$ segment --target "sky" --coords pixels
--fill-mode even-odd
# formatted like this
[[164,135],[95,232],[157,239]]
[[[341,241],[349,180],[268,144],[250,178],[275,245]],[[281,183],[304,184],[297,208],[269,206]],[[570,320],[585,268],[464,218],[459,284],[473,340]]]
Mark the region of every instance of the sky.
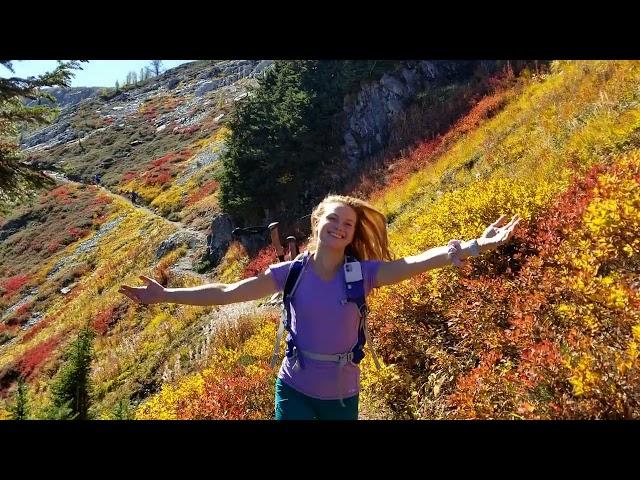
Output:
[[[151,60],[92,60],[81,64],[83,70],[75,70],[75,76],[71,82],[71,87],[113,87],[116,81],[123,85],[129,71],[135,71],[139,77],[140,69],[150,65]],[[0,66],[0,77],[6,77],[15,76],[23,78],[38,75],[55,69],[57,65],[56,60],[13,60],[12,64],[14,71],[13,75],[6,67]],[[162,71],[175,67],[181,64],[193,61],[194,60],[162,60]]]

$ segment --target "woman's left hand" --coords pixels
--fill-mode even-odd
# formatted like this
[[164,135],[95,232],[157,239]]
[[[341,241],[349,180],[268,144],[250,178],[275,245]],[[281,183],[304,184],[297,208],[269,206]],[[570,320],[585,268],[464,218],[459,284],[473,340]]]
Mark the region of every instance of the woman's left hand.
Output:
[[506,224],[506,215],[501,215],[498,220],[487,227],[480,238],[478,238],[478,243],[480,247],[487,250],[491,250],[507,243],[512,236],[515,228],[521,219],[517,214]]

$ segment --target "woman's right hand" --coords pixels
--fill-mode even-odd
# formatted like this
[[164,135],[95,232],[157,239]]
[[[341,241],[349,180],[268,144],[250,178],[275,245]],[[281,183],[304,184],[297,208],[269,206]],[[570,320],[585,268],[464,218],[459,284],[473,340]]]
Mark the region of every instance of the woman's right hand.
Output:
[[165,295],[165,291],[164,287],[154,280],[148,277],[142,275],[139,277],[145,284],[145,286],[139,287],[132,287],[125,285],[121,285],[118,292],[125,295],[137,303],[144,304],[152,304],[164,302]]

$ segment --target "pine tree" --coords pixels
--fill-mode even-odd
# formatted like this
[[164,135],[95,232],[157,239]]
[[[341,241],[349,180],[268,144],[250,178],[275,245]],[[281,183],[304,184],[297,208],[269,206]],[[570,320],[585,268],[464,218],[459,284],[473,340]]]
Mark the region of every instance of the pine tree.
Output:
[[302,86],[303,75],[313,62],[309,61],[280,61],[259,80],[259,88],[238,107],[230,122],[232,134],[229,140],[227,153],[222,158],[225,171],[221,181],[221,204],[226,210],[250,220],[268,218],[271,213],[279,209],[285,200],[295,195],[296,168],[307,159],[301,140],[305,137],[306,127],[302,121],[311,103],[311,96]]
[[85,420],[89,419],[89,413],[91,390],[90,380],[89,376],[93,354],[93,340],[95,333],[91,328],[85,327],[79,333],[77,339],[72,342],[64,356],[65,362],[58,372],[51,386],[52,404],[48,417],[56,419],[70,419]]
[[129,420],[133,418],[131,413],[129,400],[123,397],[116,405],[113,412],[114,418],[117,420]]
[[[38,104],[27,106],[22,100],[27,99],[45,99],[55,102],[55,98],[44,90],[43,87],[59,86],[64,87],[69,87],[75,69],[82,69],[79,61],[73,61],[65,62],[59,61],[58,66],[55,70],[37,76],[26,78],[14,77],[4,78],[0,77],[0,200],[25,196],[28,192],[30,187],[38,187],[46,183],[46,179],[23,162],[23,157],[19,149],[20,130],[29,125],[34,126],[52,122],[58,114],[60,110],[50,106]],[[14,73],[12,60],[0,60],[0,64],[10,72]]]
[[10,409],[11,413],[14,420],[26,420],[28,417],[28,407],[27,388],[27,384],[21,377],[18,381],[18,386],[15,395],[15,401],[14,405]]
[[340,61],[289,60],[279,61],[258,80],[258,88],[238,106],[229,123],[232,132],[227,144],[227,151],[221,158],[224,169],[220,181],[221,187],[220,202],[223,209],[250,222],[280,219],[302,215],[322,193],[316,178],[326,164],[337,157],[341,141],[335,124],[342,109],[345,94],[357,89],[361,81],[373,79],[394,68],[398,62],[386,61]]

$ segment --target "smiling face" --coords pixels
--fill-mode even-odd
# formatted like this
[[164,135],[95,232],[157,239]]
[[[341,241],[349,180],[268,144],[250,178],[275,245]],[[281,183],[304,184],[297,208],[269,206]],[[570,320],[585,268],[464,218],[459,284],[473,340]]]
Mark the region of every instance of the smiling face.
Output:
[[344,250],[353,240],[357,223],[357,215],[354,209],[342,203],[327,203],[320,213],[316,229],[318,241],[318,246]]

